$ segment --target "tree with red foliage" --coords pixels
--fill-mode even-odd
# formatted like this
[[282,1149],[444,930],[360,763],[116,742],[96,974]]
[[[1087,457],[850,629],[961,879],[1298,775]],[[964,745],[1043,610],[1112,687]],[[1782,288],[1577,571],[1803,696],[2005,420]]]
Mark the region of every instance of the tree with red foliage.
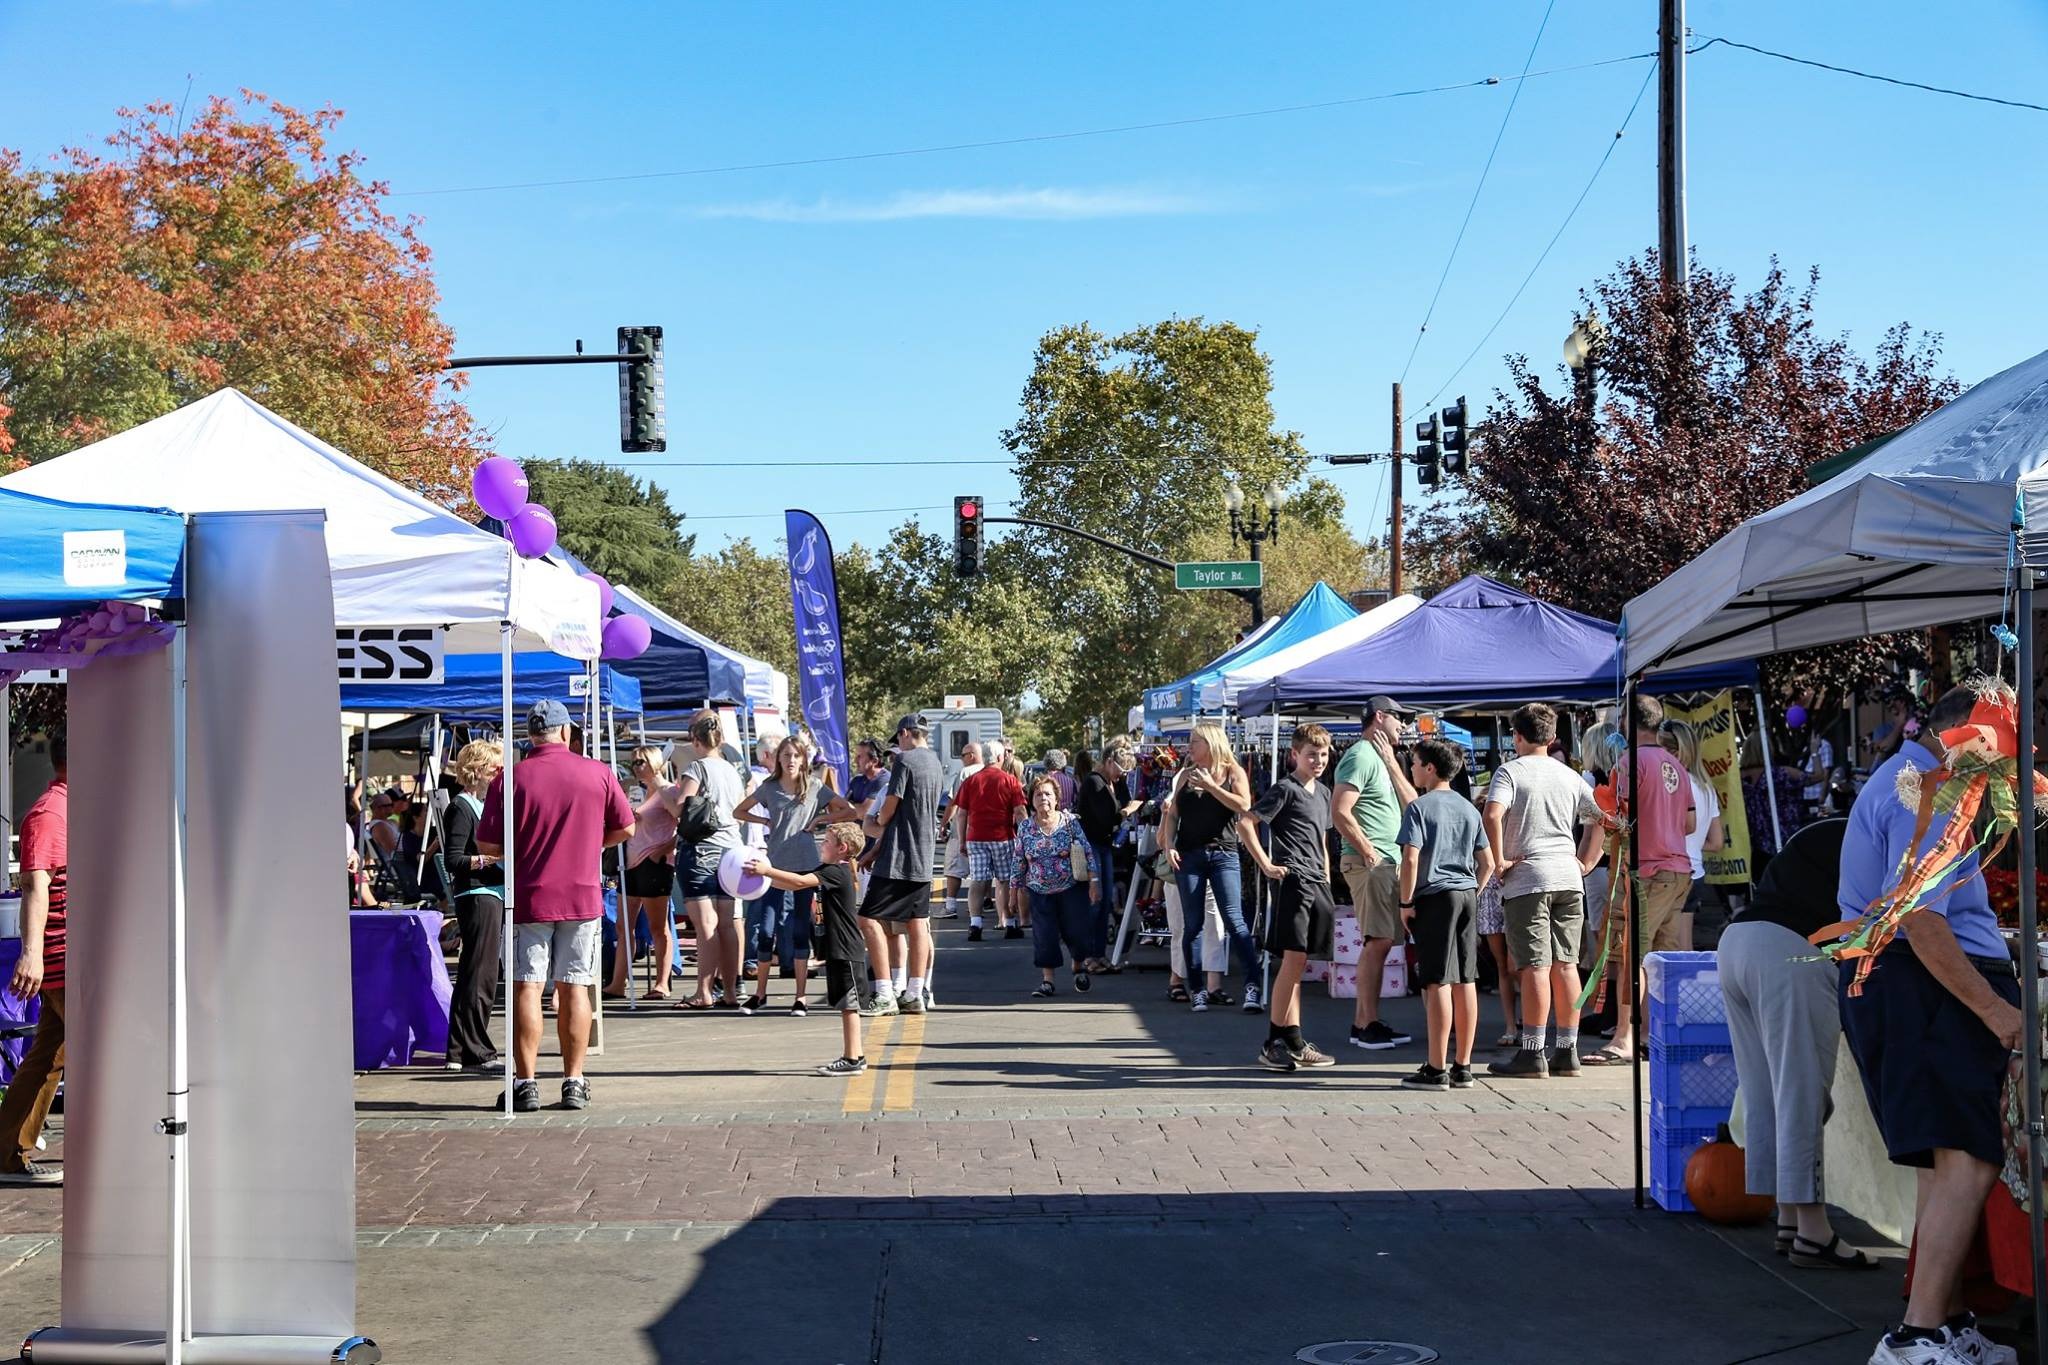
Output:
[[215,97],[188,123],[168,103],[123,112],[108,155],[70,149],[49,169],[30,168],[18,152],[0,150],[0,456],[32,463],[153,418],[225,386],[233,386],[360,460],[428,495],[453,504],[467,497],[467,474],[488,443],[454,393],[461,379],[438,373],[452,346],[416,223],[385,212],[386,184],[362,178],[358,154],[328,149],[340,111],[304,113],[246,90],[239,102]]
[[1896,431],[1949,400],[1960,386],[1936,372],[1940,338],[1899,324],[1887,332],[1871,359],[1859,357],[1844,338],[1822,334],[1815,314],[1816,271],[1796,290],[1774,260],[1761,287],[1742,296],[1730,275],[1695,268],[1684,291],[1665,291],[1654,253],[1626,261],[1580,298],[1606,331],[1593,356],[1598,386],[1566,371],[1564,389],[1553,393],[1525,356],[1509,357],[1510,389],[1498,392],[1475,438],[1471,471],[1448,486],[1463,496],[1438,502],[1418,518],[1419,550],[1441,575],[1485,571],[1573,609],[1616,620],[1625,604],[1741,523],[1803,492],[1813,463],[1862,442]]

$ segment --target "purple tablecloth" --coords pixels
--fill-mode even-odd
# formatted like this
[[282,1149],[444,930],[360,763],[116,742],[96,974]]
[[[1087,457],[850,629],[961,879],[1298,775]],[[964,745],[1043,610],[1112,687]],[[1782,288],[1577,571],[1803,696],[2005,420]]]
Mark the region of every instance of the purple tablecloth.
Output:
[[443,916],[435,911],[370,911],[350,913],[352,964],[355,1069],[368,1070],[410,1064],[415,1050],[438,1054],[446,1050],[452,990],[439,942]]
[[[40,997],[24,1002],[5,989],[21,953],[20,938],[0,938],[0,1034],[15,1035],[0,1037],[0,1086],[10,1082],[23,1057],[32,1038],[33,1026],[40,1017]],[[15,1034],[19,1028],[28,1031]]]

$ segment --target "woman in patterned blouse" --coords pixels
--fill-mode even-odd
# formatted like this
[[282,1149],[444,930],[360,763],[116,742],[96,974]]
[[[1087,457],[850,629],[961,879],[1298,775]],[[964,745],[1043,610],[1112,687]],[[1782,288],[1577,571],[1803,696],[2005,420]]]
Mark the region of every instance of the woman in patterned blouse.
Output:
[[[1054,975],[1062,963],[1062,943],[1072,961],[1074,990],[1085,993],[1092,984],[1085,965],[1092,945],[1093,914],[1090,903],[1100,896],[1100,883],[1095,873],[1095,856],[1075,816],[1060,809],[1061,787],[1049,773],[1033,782],[1029,794],[1030,817],[1021,824],[1016,837],[1018,877],[1030,901],[1035,961],[1043,978],[1032,994],[1036,998],[1050,998],[1055,992]],[[1073,863],[1074,851],[1081,850],[1090,873],[1086,879],[1076,879]]]

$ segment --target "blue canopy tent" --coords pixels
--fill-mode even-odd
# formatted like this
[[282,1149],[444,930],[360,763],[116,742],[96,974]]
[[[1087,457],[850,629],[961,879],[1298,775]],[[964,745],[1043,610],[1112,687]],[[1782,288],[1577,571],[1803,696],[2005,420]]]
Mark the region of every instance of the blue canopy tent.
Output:
[[[1537,700],[1594,701],[1617,699],[1622,688],[1615,624],[1546,602],[1489,578],[1473,575],[1452,585],[1395,625],[1349,649],[1324,657],[1240,694],[1239,710],[1248,717],[1273,711],[1354,710],[1378,693],[1416,707],[1491,709]],[[1665,694],[1753,685],[1758,675],[1752,660],[1736,661],[1650,676],[1644,688]]]
[[[503,702],[503,671],[499,654],[464,654],[445,657],[443,684],[347,685],[340,690],[342,711],[432,713],[464,717],[488,717],[500,714]],[[514,653],[512,696],[515,709],[523,710],[547,697],[575,709],[588,697],[589,664],[540,650]],[[642,709],[641,682],[612,664],[597,665],[597,700],[618,710],[637,715]]]
[[111,600],[138,601],[180,597],[185,535],[184,517],[167,511],[108,504],[69,503],[9,490],[0,490],[0,619],[23,621],[54,617],[83,606]]
[[1324,583],[1319,581],[1283,616],[1271,622],[1199,670],[1165,686],[1147,689],[1145,696],[1145,720],[1148,731],[1167,720],[1194,715],[1205,685],[1217,683],[1227,669],[1241,667],[1307,640],[1359,614]]

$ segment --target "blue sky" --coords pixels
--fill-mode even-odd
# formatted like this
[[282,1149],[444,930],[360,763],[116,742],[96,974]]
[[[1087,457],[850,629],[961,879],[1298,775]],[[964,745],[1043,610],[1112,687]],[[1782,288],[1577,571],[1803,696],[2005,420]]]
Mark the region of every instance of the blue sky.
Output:
[[[939,528],[954,493],[1011,494],[997,433],[1013,419],[1036,339],[1052,326],[1084,320],[1110,332],[1179,314],[1257,326],[1275,365],[1278,418],[1320,452],[1386,448],[1388,385],[1400,375],[1514,85],[966,151],[487,193],[425,191],[819,158],[1233,114],[1518,73],[1544,14],[1540,0],[1487,3],[581,6],[144,0],[0,3],[0,140],[36,155],[104,136],[117,106],[253,87],[294,104],[346,109],[341,135],[423,220],[449,317],[468,353],[566,350],[578,336],[608,350],[617,323],[659,323],[667,329],[670,449],[655,476],[705,540],[774,538],[790,502],[820,511],[841,543],[876,539],[908,511]],[[1823,321],[1866,347],[1899,319],[1945,333],[1947,367],[1970,382],[2042,349],[2048,289],[2039,246],[2048,197],[2036,155],[2048,116],[1896,89],[1718,48],[1691,59],[1691,235],[1705,262],[1753,283],[1773,253],[1795,271],[1821,267]],[[1527,292],[1463,374],[1451,379],[1565,217],[1650,70],[1635,61],[1528,80],[1408,381],[1411,412],[1440,388],[1484,403],[1512,350],[1554,365],[1578,287],[1654,239],[1655,86],[1590,196]],[[2048,12],[2022,0],[1984,0],[1963,19],[1897,0],[1693,0],[1693,30],[1940,85],[2043,101]],[[608,370],[478,371],[469,400],[506,454],[618,460],[614,378]],[[1533,58],[1539,72],[1654,48],[1655,0],[1559,0]],[[1382,469],[1335,470],[1360,535],[1379,534],[1386,509]]]

